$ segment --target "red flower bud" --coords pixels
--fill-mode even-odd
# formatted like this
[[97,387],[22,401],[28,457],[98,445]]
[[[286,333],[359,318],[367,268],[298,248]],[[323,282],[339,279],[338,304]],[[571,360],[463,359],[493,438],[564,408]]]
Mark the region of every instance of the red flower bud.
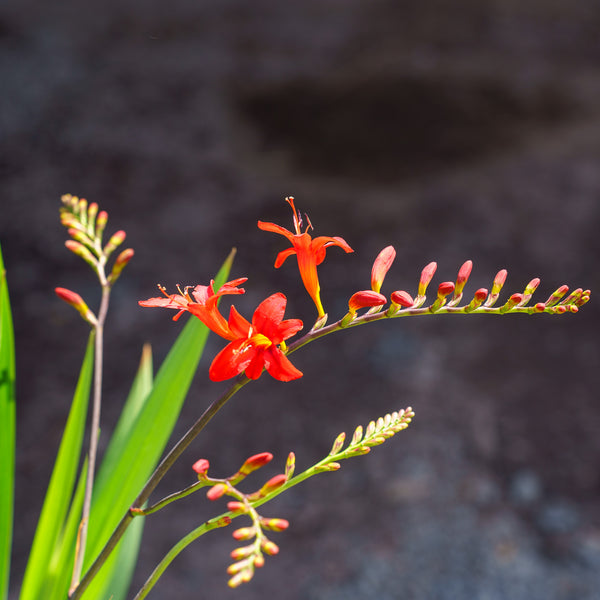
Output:
[[381,251],[374,262],[372,269],[371,280],[371,286],[373,291],[378,292],[380,291],[383,281],[395,258],[396,252],[393,246],[388,246]]
[[423,269],[420,278],[418,289],[418,296],[424,296],[427,288],[435,273],[437,268],[437,262],[431,262]]
[[83,318],[91,324],[95,325],[97,321],[95,316],[86,304],[79,294],[67,289],[58,287],[60,288],[55,288],[55,292],[58,297],[75,308],[80,313]]
[[358,309],[369,307],[380,306],[386,303],[387,301],[386,297],[376,291],[368,290],[355,292],[349,301],[349,312],[354,315]]
[[206,459],[199,459],[199,460],[195,462],[192,468],[198,475],[206,475],[208,469],[210,465],[209,466],[209,461]]
[[414,302],[413,298],[406,291],[399,290],[392,292],[391,297],[391,302],[402,307],[407,308],[413,306]]
[[273,455],[268,452],[264,452],[252,456],[247,459],[239,470],[238,474],[246,476],[252,472],[259,469],[269,463],[273,459]]
[[219,483],[209,489],[206,494],[207,498],[212,501],[216,500],[220,498],[225,494],[227,490],[227,485]]

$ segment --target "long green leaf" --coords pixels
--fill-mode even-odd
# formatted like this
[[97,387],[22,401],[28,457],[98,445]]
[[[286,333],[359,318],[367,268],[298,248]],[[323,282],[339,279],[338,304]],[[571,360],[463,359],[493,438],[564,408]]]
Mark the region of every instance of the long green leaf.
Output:
[[7,598],[8,590],[12,533],[14,493],[15,452],[15,363],[14,336],[9,298],[2,253],[0,247],[0,599]]
[[94,335],[92,331],[89,338],[84,359],[66,426],[63,435],[37,527],[21,591],[21,600],[38,600],[43,597],[52,577],[49,569],[54,551],[62,533],[67,511],[72,499],[77,470],[80,460],[82,443],[85,427],[92,377],[94,357]]
[[63,600],[67,597],[72,577],[76,542],[81,520],[85,489],[88,461],[86,456],[69,512],[55,548],[48,568],[49,574],[47,585],[44,591],[45,596],[44,600]]
[[[139,493],[159,461],[177,420],[203,351],[209,331],[198,319],[191,318],[178,337],[157,374],[153,387],[126,438],[118,447],[108,448],[95,484],[88,536],[85,567],[97,556],[120,520]],[[221,268],[216,278],[216,287],[220,286],[228,277],[234,254],[233,250]],[[100,600],[91,586],[83,597],[87,600]],[[102,578],[102,570],[97,576]]]
[[[87,593],[89,597],[100,598],[110,598],[114,600],[124,599],[130,584],[136,562],[144,526],[145,520],[140,518],[132,524],[104,567],[94,580]],[[152,355],[150,345],[146,344],[143,349],[139,367],[117,425],[109,443],[108,449],[100,469],[99,474],[105,471],[110,474],[117,465],[120,457],[125,449],[133,428],[142,409],[151,392],[153,384],[153,376]]]

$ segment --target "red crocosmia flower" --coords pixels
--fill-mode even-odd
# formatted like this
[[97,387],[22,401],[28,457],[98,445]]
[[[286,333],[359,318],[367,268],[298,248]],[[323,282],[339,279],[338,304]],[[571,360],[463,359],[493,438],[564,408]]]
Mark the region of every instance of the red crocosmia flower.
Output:
[[295,319],[283,320],[287,299],[283,294],[277,293],[262,301],[255,311],[251,323],[239,314],[235,307],[231,307],[228,325],[232,340],[214,359],[209,370],[209,378],[214,381],[222,381],[234,377],[243,372],[251,379],[257,379],[265,368],[275,378],[281,381],[289,381],[302,377],[302,372],[295,368],[286,356],[280,346],[286,347],[284,341],[299,331],[303,325],[301,320]]
[[258,227],[263,230],[280,234],[284,236],[292,243],[292,247],[279,253],[275,262],[275,268],[279,268],[289,256],[296,254],[300,273],[304,285],[316,306],[320,317],[324,317],[325,313],[320,298],[320,286],[317,273],[317,266],[323,262],[326,254],[326,248],[330,246],[339,246],[349,253],[354,251],[342,237],[336,237],[320,236],[313,239],[308,232],[313,227],[309,219],[305,232],[301,232],[302,221],[294,205],[294,198],[289,196],[286,200],[292,208],[295,234],[281,226],[267,222],[258,221]]
[[189,293],[191,286],[186,286],[183,291],[178,286],[179,294],[168,295],[163,286],[159,285],[159,289],[166,297],[151,298],[147,300],[137,302],[144,307],[162,307],[175,309],[179,311],[172,319],[176,321],[182,313],[188,311],[195,315],[213,331],[228,339],[232,339],[226,320],[218,311],[217,303],[220,296],[228,294],[241,294],[246,291],[238,286],[245,282],[248,278],[240,278],[226,283],[214,293],[214,283],[212,279],[209,286],[198,285]]

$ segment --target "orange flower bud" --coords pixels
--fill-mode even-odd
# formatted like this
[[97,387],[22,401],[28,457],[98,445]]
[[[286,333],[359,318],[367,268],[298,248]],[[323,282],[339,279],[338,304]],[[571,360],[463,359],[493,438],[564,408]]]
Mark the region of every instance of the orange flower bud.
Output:
[[120,230],[111,236],[109,241],[104,248],[104,253],[107,257],[126,239],[126,234],[124,230]]
[[111,284],[114,284],[124,268],[128,263],[134,255],[134,250],[130,248],[124,250],[120,253],[115,261],[114,265],[108,279]]
[[65,245],[68,249],[78,256],[82,258],[95,269],[97,265],[97,261],[88,248],[87,249],[84,245],[77,241],[71,240],[66,240]]
[[276,544],[269,540],[264,540],[261,544],[261,548],[266,554],[271,555],[275,555],[279,553],[279,548]]
[[233,538],[239,541],[247,540],[255,536],[256,531],[254,527],[244,527],[236,530],[232,533]]

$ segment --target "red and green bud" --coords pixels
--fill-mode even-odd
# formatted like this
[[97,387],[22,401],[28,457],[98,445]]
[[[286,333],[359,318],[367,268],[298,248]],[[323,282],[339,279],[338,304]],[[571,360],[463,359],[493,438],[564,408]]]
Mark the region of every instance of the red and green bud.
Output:
[[238,472],[238,475],[246,476],[254,471],[259,469],[267,464],[273,459],[273,455],[268,452],[264,452],[252,456],[246,460]]
[[95,269],[96,269],[97,265],[97,260],[87,248],[81,243],[74,240],[65,240],[65,246],[71,251],[75,254],[83,259]]
[[222,497],[226,493],[228,489],[226,485],[222,483],[218,483],[209,489],[206,494],[207,498],[212,501],[216,500]]
[[379,292],[380,290],[386,275],[390,268],[396,256],[396,252],[393,246],[388,246],[381,251],[374,262],[371,275],[371,287],[374,292]]
[[414,301],[410,294],[402,290],[398,290],[391,293],[391,301],[393,305],[405,308],[409,308],[414,305]]
[[97,203],[93,202],[88,205],[87,220],[87,231],[89,236],[95,236],[95,222],[99,207]]
[[367,308],[381,306],[387,302],[387,300],[385,296],[375,291],[369,290],[365,290],[354,293],[348,302],[349,312],[352,315],[356,314],[356,311],[362,308]]
[[289,523],[287,520],[278,518],[268,518],[260,517],[260,524],[262,528],[273,531],[280,532],[285,530],[289,527]]
[[446,297],[454,292],[455,286],[453,282],[444,282],[438,285],[437,297],[435,301],[429,308],[430,312],[434,312],[440,309],[446,302]]
[[269,555],[275,555],[279,553],[279,548],[276,544],[269,540],[266,539],[261,542],[261,548],[263,552]]
[[288,455],[286,462],[285,469],[285,475],[288,480],[292,477],[295,470],[295,456],[294,452],[290,452]]
[[227,503],[227,507],[229,511],[236,513],[243,513],[247,512],[247,508],[245,504],[243,502],[235,501],[231,501]]
[[329,454],[331,456],[338,454],[340,452],[344,445],[346,434],[343,432],[336,437],[331,450]]
[[500,313],[503,314],[510,311],[518,305],[523,301],[523,294],[519,293],[514,293],[509,299],[499,310]]
[[462,293],[468,279],[471,273],[473,264],[471,260],[467,260],[460,268],[457,277],[453,297],[451,301],[451,305],[455,305],[459,303],[462,297]]
[[109,274],[108,280],[112,285],[117,280],[124,268],[128,263],[134,255],[134,249],[129,248],[122,251],[118,256],[114,263],[110,276]]
[[86,321],[93,325],[96,325],[97,321],[95,316],[86,304],[79,294],[67,289],[58,287],[59,288],[55,288],[55,292],[58,297],[76,309]]
[[498,298],[500,292],[506,280],[507,274],[507,270],[503,269],[499,271],[494,279],[491,292],[485,304],[486,307],[490,307],[494,305]]
[[418,297],[424,297],[426,290],[434,275],[436,271],[437,267],[437,262],[431,262],[423,269],[420,278],[418,288]]
[[208,459],[200,459],[195,462],[192,468],[198,475],[200,479],[200,477],[205,478],[210,465]]
[[488,295],[488,290],[484,288],[479,288],[475,293],[473,298],[469,304],[465,307],[464,311],[467,313],[472,312],[484,303]]
[[126,239],[126,234],[124,230],[120,230],[113,234],[104,248],[104,255],[108,258],[112,252]]
[[232,533],[233,538],[239,541],[244,541],[250,539],[256,535],[256,529],[253,527],[244,527],[236,530]]
[[96,220],[95,239],[100,243],[102,239],[103,233],[107,223],[108,215],[106,211],[100,211],[97,216]]

